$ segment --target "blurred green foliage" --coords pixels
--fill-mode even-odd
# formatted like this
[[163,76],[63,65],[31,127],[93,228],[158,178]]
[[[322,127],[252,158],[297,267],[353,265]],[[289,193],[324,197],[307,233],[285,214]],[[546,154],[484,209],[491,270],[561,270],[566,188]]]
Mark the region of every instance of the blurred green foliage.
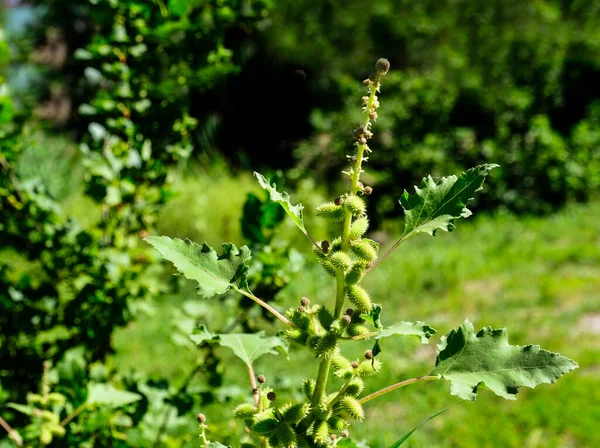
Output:
[[434,175],[459,171],[491,160],[503,166],[494,191],[481,200],[490,205],[502,204],[511,209],[526,212],[547,212],[571,199],[585,200],[600,190],[600,147],[598,139],[599,90],[595,80],[600,74],[598,27],[600,23],[600,6],[599,2],[540,0],[529,2],[496,0],[483,2],[455,1],[401,1],[379,0],[345,3],[308,1],[281,2],[274,11],[268,47],[273,57],[295,64],[313,74],[315,95],[327,95],[310,115],[315,132],[298,150],[300,168],[312,167],[320,174],[338,175],[340,155],[349,152],[351,140],[347,123],[355,122],[360,111],[355,100],[361,89],[358,79],[369,74],[361,71],[375,54],[390,59],[393,69],[384,87],[386,98],[374,145],[382,149],[367,173],[375,187],[374,199],[377,213],[387,214],[398,210],[393,200],[427,173]]

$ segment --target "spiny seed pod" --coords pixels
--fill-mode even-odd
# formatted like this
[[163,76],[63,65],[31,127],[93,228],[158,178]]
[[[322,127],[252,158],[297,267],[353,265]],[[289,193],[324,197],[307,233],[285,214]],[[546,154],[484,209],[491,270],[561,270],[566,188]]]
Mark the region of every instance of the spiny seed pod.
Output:
[[266,383],[266,377],[263,375],[259,375],[257,378],[258,383],[262,384]]
[[366,360],[371,360],[373,358],[373,354],[371,350],[367,350],[364,352],[364,356]]
[[366,210],[366,206],[363,200],[359,197],[354,195],[349,195],[343,205],[344,209],[348,212],[353,216],[358,217],[363,216]]
[[365,362],[361,363],[357,371],[358,375],[362,377],[375,375],[381,368],[381,361],[375,359],[370,362]]
[[366,186],[363,191],[367,195],[371,195],[373,190],[374,189],[370,186]]
[[315,386],[316,384],[314,380],[310,379],[305,379],[302,384],[302,388],[305,395],[309,400],[312,399],[312,396],[314,392]]
[[362,240],[354,240],[351,245],[351,250],[354,255],[365,263],[369,263],[377,259],[377,252],[373,246],[366,241]]
[[349,436],[349,431],[347,430],[343,430],[340,435],[344,438],[348,438]]
[[351,319],[352,320],[350,316],[346,315],[345,314],[342,318],[342,322],[347,325],[351,323]]
[[371,312],[372,306],[371,300],[369,295],[366,290],[359,286],[355,285],[350,285],[345,288],[346,292],[348,298],[360,313],[364,314],[368,314]]
[[376,68],[377,72],[379,75],[383,75],[387,74],[390,68],[390,63],[387,59],[383,58],[380,58],[376,63]]
[[329,251],[330,245],[329,241],[325,240],[321,242],[321,249],[324,254],[327,254]]
[[273,432],[279,426],[279,422],[275,418],[271,417],[267,417],[259,420],[252,426],[251,430],[256,433],[260,435],[267,435]]
[[315,424],[313,437],[316,444],[321,445],[327,445],[329,441],[330,428],[326,421],[319,421]]
[[337,206],[339,206],[343,204],[344,200],[344,198],[340,196],[341,197],[337,197],[334,201],[334,204]]
[[334,320],[335,320],[332,314],[326,307],[322,306],[320,306],[317,313],[318,320],[325,329],[329,329]]
[[239,419],[243,419],[244,420],[253,418],[255,414],[256,410],[256,409],[253,405],[246,403],[245,403],[238,406],[234,409],[234,417]]
[[361,394],[364,389],[364,383],[362,379],[358,378],[353,378],[346,388],[346,392],[347,394],[355,397]]
[[294,430],[287,425],[280,425],[277,429],[272,436],[276,440],[276,444],[271,444],[271,446],[285,448],[289,448],[296,447],[296,435]]
[[331,244],[331,251],[333,252],[337,252],[341,250],[342,248],[342,241],[340,237],[338,237],[334,239]]
[[328,420],[328,423],[331,431],[340,431],[347,427],[348,423],[343,419],[338,417],[333,417]]
[[271,391],[267,393],[267,399],[270,401],[274,401],[276,398],[276,393],[272,391]]
[[304,312],[300,312],[296,309],[291,312],[292,313],[288,312],[287,315],[297,328],[304,330],[308,329],[310,325],[310,319]]
[[197,415],[197,421],[200,423],[204,423],[206,420],[206,416],[203,414],[201,413]]
[[335,267],[328,259],[323,259],[325,260],[319,260],[319,262],[324,269],[330,276],[335,277],[337,276],[337,271]]
[[308,334],[296,328],[291,328],[293,329],[288,329],[283,333],[283,337],[290,342],[295,343],[301,345],[305,345]]
[[[362,217],[354,220],[351,226],[349,236],[351,240],[355,240],[362,237],[367,231],[369,227],[369,221],[367,217]],[[369,186],[365,188],[370,188]]]
[[359,363],[357,361],[353,361],[351,364],[352,368],[357,369],[359,367]]
[[336,369],[345,369],[349,367],[350,365],[350,361],[343,356],[339,354],[333,357],[332,356],[331,362],[332,366]]
[[365,267],[365,264],[362,262],[355,262],[348,271],[345,276],[345,285],[353,285],[359,283],[362,278]]
[[315,347],[315,352],[318,357],[329,358],[337,353],[337,337],[332,334],[327,334],[324,336],[320,337]]
[[316,212],[317,216],[327,219],[332,222],[342,222],[345,218],[345,213],[343,208],[334,204],[333,202],[327,202],[322,204],[317,207]]
[[335,252],[330,256],[329,260],[334,267],[339,270],[346,271],[351,267],[352,261],[346,253],[342,252]]
[[325,420],[329,419],[332,415],[332,411],[327,405],[323,404],[313,409],[313,411],[314,417],[318,420]]
[[310,300],[306,297],[302,297],[301,300],[301,305],[305,306],[305,307],[311,304]]
[[347,331],[348,335],[351,337],[361,336],[361,335],[369,333],[369,329],[365,326],[360,324],[352,324],[348,326]]
[[285,421],[293,425],[299,424],[303,419],[307,417],[309,413],[311,408],[309,403],[301,403],[292,406],[286,409],[282,414]]
[[361,404],[354,397],[346,396],[341,399],[339,403],[341,408],[349,415],[353,418],[357,420],[362,421],[365,415],[364,410]]

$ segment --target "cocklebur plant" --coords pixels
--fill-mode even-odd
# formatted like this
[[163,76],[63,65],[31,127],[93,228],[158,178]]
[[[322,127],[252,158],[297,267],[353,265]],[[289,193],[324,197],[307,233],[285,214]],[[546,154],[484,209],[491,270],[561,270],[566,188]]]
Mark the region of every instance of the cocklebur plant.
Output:
[[[487,327],[477,331],[468,320],[441,338],[437,348],[437,360],[428,375],[402,381],[367,395],[363,395],[366,381],[381,370],[382,339],[394,336],[416,336],[425,344],[437,333],[432,327],[422,322],[400,322],[384,328],[381,318],[381,306],[374,303],[363,284],[363,279],[382,262],[404,241],[420,233],[435,235],[439,230],[449,232],[455,229],[455,220],[472,215],[466,204],[482,188],[486,175],[498,165],[486,164],[473,168],[457,176],[444,177],[436,181],[431,176],[425,177],[412,195],[406,192],[399,199],[405,218],[404,235],[380,257],[378,243],[365,237],[369,224],[365,202],[372,189],[359,181],[372,151],[368,144],[379,105],[378,95],[382,81],[389,69],[389,61],[380,58],[376,65],[376,72],[363,81],[368,93],[362,98],[364,120],[354,131],[355,151],[348,156],[349,168],[343,172],[350,180],[349,191],[317,207],[316,215],[341,226],[341,235],[317,242],[309,234],[304,225],[302,204],[292,205],[288,193],[278,191],[263,175],[255,173],[260,184],[285,211],[309,240],[319,263],[335,280],[336,292],[331,304],[314,303],[304,296],[297,307],[282,314],[252,293],[247,284],[248,262],[251,256],[248,248],[225,244],[221,255],[209,246],[166,237],[148,237],[148,241],[187,278],[198,282],[197,292],[204,299],[233,290],[249,298],[272,313],[287,326],[280,337],[268,337],[261,333],[215,335],[202,326],[191,338],[197,343],[217,343],[231,349],[247,365],[254,401],[236,406],[233,416],[242,420],[263,447],[280,448],[330,446],[353,446],[347,439],[351,423],[365,419],[363,405],[382,395],[407,385],[423,381],[445,379],[451,382],[451,394],[463,400],[475,400],[479,387],[483,385],[505,399],[515,399],[519,388],[555,382],[560,376],[578,367],[574,361],[535,345],[517,346],[509,345],[506,330]],[[303,381],[304,401],[282,403],[266,385],[266,377],[254,375],[253,362],[260,356],[286,350],[285,341],[310,350],[318,361],[316,376]],[[363,359],[348,359],[340,349],[340,341],[356,341],[369,338],[374,340],[373,349],[365,351]],[[414,428],[392,446],[399,446],[413,433]],[[202,446],[221,446],[207,443],[202,425]]]

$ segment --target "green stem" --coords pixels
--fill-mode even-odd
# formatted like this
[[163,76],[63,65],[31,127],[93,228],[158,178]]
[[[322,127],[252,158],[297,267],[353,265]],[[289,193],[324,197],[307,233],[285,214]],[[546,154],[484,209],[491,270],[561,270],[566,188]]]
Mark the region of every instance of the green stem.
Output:
[[23,441],[19,433],[12,428],[1,416],[0,419],[0,426],[2,426],[7,432],[10,439],[14,441],[16,445],[20,447],[23,446]]
[[64,419],[64,420],[60,422],[60,426],[64,427],[71,421],[87,408],[88,404],[89,403],[85,402],[83,404],[78,407],[75,411]]
[[359,403],[362,404],[366,403],[380,396],[402,387],[421,381],[435,380],[440,379],[436,376],[424,376],[422,377],[414,378],[403,381],[386,387],[367,396],[366,396],[359,400]]
[[402,243],[411,236],[414,234],[410,233],[409,234],[404,236],[398,240],[395,244],[386,251],[384,255],[379,258],[378,260],[367,269],[364,274],[365,276],[378,266],[385,259]]
[[201,431],[200,435],[202,442],[202,447],[204,448],[208,448],[208,442],[206,436],[205,430],[205,426],[202,422],[200,425]]
[[233,288],[238,292],[243,295],[249,298],[272,313],[272,314],[284,323],[289,326],[294,327],[294,324],[290,321],[283,315],[264,301],[255,296],[251,293],[242,289],[238,288],[234,286]]
[[324,394],[327,381],[329,373],[329,369],[331,364],[330,358],[324,358],[319,365],[319,369],[314,394],[313,392],[312,403],[313,407],[316,407],[321,401]]

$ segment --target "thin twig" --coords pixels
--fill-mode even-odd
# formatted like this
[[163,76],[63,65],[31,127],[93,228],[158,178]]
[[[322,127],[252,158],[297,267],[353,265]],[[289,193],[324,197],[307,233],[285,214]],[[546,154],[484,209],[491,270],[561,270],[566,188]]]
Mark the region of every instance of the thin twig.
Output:
[[289,326],[294,327],[294,324],[290,321],[283,315],[264,301],[255,296],[251,293],[240,288],[234,287],[235,290],[241,294],[249,298],[272,313],[272,314],[284,323]]
[[362,404],[369,402],[373,399],[397,389],[417,382],[422,381],[436,380],[439,378],[436,376],[424,376],[405,380],[400,382],[386,387],[367,396],[359,400],[359,403]]
[[408,234],[399,239],[392,247],[387,250],[383,256],[379,258],[376,262],[366,269],[365,273],[364,274],[365,276],[377,267],[385,259],[403,242],[412,234]]
[[22,438],[19,433],[15,430],[1,417],[0,418],[0,426],[1,426],[7,431],[9,438],[13,440],[19,447],[23,446],[23,442]]

